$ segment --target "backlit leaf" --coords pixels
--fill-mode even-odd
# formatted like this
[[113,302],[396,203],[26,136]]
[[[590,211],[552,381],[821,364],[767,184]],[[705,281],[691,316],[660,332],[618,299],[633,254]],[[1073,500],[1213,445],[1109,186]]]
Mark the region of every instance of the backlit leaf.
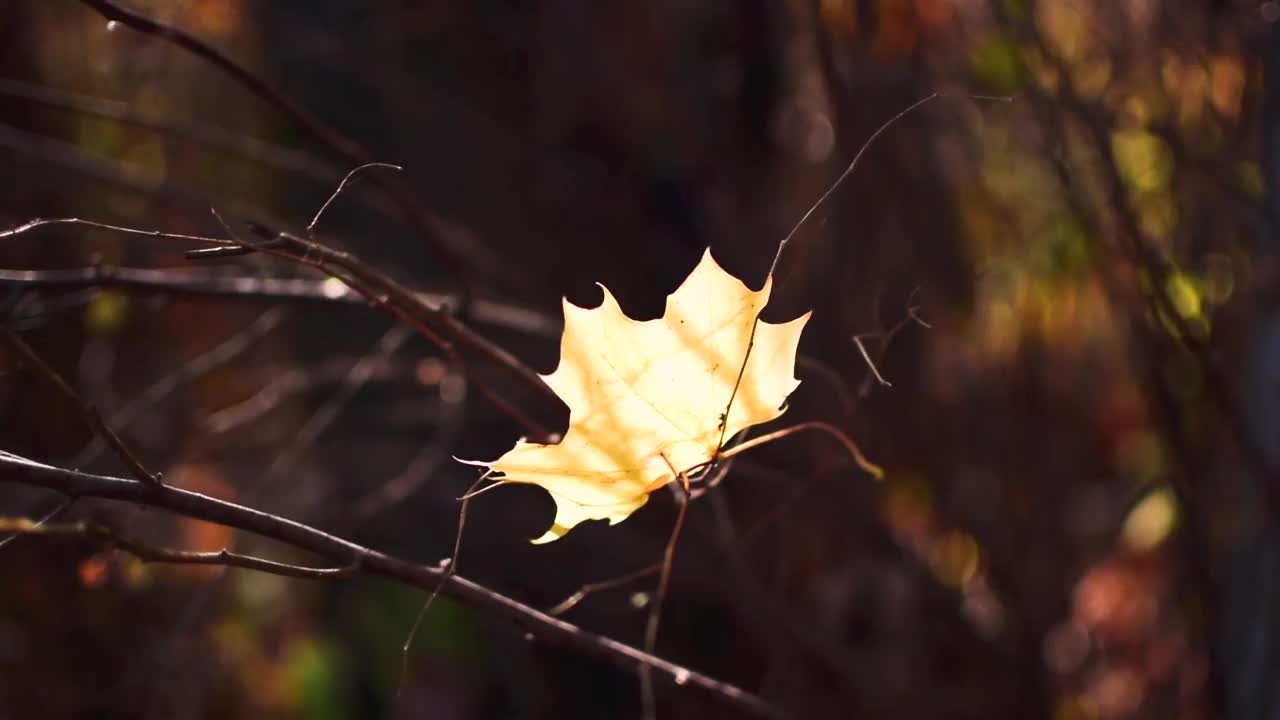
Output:
[[[564,303],[565,322],[559,367],[544,379],[570,408],[570,425],[560,444],[544,445],[522,441],[495,462],[482,464],[501,474],[502,481],[535,484],[546,489],[557,504],[553,528],[533,542],[553,541],[584,520],[601,519],[617,524],[643,505],[651,492],[677,477],[707,465],[716,456],[720,441],[750,426],[776,419],[799,381],[794,378],[797,343],[809,314],[782,324],[758,323],[749,355],[756,318],[769,300],[771,278],[756,292],[723,270],[707,252],[682,285],[669,297],[663,317],[643,322],[628,318],[606,288],[602,305],[591,310]],[[734,397],[725,428],[721,419]]]

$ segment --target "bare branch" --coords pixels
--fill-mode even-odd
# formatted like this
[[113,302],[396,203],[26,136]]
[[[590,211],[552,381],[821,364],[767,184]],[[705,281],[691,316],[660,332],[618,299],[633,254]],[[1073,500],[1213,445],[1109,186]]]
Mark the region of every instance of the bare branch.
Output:
[[[359,574],[388,578],[405,585],[431,590],[445,578],[445,569],[412,563],[348,541],[283,517],[175,487],[147,485],[138,480],[90,474],[54,467],[0,450],[0,481],[46,488],[73,497],[92,497],[163,509],[182,515],[243,530],[314,553],[344,567],[357,562]],[[440,586],[442,594],[479,612],[502,619],[550,643],[557,644],[595,658],[605,660],[629,672],[648,666],[657,677],[677,684],[700,688],[756,716],[777,716],[777,710],[761,698],[742,689],[688,669],[551,616],[457,575],[452,575]]]

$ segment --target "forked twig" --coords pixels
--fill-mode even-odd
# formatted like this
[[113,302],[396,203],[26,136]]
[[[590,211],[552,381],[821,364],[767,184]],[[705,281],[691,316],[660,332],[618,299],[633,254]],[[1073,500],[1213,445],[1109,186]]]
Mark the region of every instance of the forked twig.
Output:
[[[874,378],[880,385],[889,387],[893,386],[879,371],[878,364],[884,357],[890,345],[899,333],[912,322],[926,329],[932,329],[931,325],[918,315],[919,308],[913,301],[920,288],[915,288],[907,300],[906,315],[886,332],[884,331],[854,335],[851,339],[869,367],[870,375],[864,381],[859,389],[859,395],[864,396],[868,393],[871,379]],[[863,341],[868,338],[875,338],[879,340],[876,358],[872,358]]]

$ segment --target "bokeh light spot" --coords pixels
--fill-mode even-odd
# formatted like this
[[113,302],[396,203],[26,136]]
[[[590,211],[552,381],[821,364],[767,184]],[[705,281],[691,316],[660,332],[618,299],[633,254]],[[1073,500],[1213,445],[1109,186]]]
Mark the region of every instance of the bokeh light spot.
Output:
[[1144,551],[1153,549],[1165,541],[1175,527],[1177,518],[1177,502],[1170,488],[1165,485],[1147,494],[1133,509],[1124,522],[1122,535],[1125,543],[1134,549]]

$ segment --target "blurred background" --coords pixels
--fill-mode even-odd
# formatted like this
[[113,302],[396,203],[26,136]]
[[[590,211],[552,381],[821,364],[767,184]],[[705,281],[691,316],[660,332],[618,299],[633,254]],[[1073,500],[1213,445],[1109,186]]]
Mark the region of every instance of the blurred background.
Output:
[[[325,126],[321,133],[164,38],[138,33],[76,0],[0,2],[0,226],[62,215],[169,232],[226,236],[215,216],[301,231],[354,163],[344,141],[405,170],[359,181],[326,211],[317,235],[426,292],[467,295],[462,321],[544,373],[556,365],[561,299],[594,306],[604,283],[634,318],[653,318],[708,245],[729,270],[758,288],[780,241],[879,126],[920,98],[945,93],[887,130],[784,251],[767,319],[788,319],[812,308],[786,423],[818,419],[840,425],[888,475],[876,484],[829,437],[800,435],[738,458],[723,484],[691,505],[665,607],[657,654],[758,693],[799,718],[1280,718],[1280,321],[1274,248],[1280,100],[1280,3],[1251,0],[664,0],[645,2],[131,0],[129,7],[218,48]],[[0,241],[0,314],[85,395],[170,483],[281,514],[406,558],[431,564],[452,555],[459,501],[477,473],[451,457],[494,459],[526,432],[425,340],[302,266],[258,255],[192,264],[184,243],[57,225]],[[424,594],[376,580],[305,581],[229,569],[146,565],[86,541],[20,538],[0,548],[0,717],[563,718],[640,717],[636,677],[553,647],[443,599],[425,616],[407,655],[402,652]],[[658,561],[676,513],[670,492],[615,528],[592,522],[547,547],[526,544],[549,525],[553,503],[537,488],[503,487],[471,503],[458,571],[538,608]],[[13,355],[0,354],[0,448],[56,465],[126,475],[65,399]],[[64,519],[96,519],[149,542],[190,549],[236,548],[303,563],[309,558],[217,526],[112,503],[82,501]],[[588,595],[565,618],[628,643],[640,644],[653,575]],[[480,380],[539,423],[562,429],[568,413],[478,358],[467,357]],[[659,687],[660,718],[736,717],[734,708],[690,688]],[[58,497],[0,481],[0,516],[41,517]],[[310,294],[208,292],[212,280],[296,277]],[[135,282],[87,283],[50,270],[154,268]]]

